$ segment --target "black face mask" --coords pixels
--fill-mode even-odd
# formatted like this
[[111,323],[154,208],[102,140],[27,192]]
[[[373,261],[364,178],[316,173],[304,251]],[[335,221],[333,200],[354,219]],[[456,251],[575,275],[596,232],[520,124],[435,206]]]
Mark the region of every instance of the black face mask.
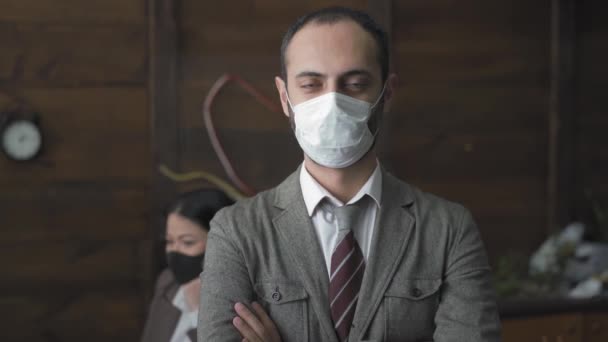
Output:
[[195,256],[191,256],[176,252],[169,252],[167,255],[167,260],[169,268],[172,272],[176,280],[179,284],[183,284],[187,283],[200,275],[202,268],[204,257],[204,253]]

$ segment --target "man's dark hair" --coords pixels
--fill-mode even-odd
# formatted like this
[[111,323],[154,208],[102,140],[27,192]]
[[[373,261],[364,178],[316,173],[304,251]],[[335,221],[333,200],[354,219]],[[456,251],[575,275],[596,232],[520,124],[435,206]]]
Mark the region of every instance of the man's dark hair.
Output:
[[341,7],[328,7],[310,13],[298,18],[294,24],[288,29],[283,38],[281,48],[281,71],[284,81],[287,82],[286,58],[286,51],[294,35],[305,26],[310,23],[323,24],[333,24],[342,21],[351,20],[358,24],[367,32],[371,35],[377,44],[377,53],[378,61],[381,67],[382,81],[384,82],[388,76],[389,62],[389,46],[387,34],[367,13],[349,8]]
[[171,205],[167,211],[167,215],[175,213],[188,219],[200,226],[204,230],[208,231],[210,221],[219,210],[234,203],[224,192],[214,189],[200,189],[181,194]]

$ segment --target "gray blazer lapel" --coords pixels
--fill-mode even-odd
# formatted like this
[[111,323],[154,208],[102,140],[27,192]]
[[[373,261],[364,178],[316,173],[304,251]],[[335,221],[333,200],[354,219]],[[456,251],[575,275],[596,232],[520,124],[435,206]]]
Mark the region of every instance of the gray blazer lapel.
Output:
[[329,284],[325,260],[310,218],[307,212],[299,181],[300,168],[295,172],[278,187],[275,206],[284,210],[273,219],[274,225],[284,242],[289,248],[291,260],[297,269],[303,285],[310,295],[310,302],[325,333],[326,341],[337,341],[331,318],[327,293]]
[[376,220],[376,224],[372,241],[372,246],[361,287],[360,294],[353,322],[357,328],[351,332],[358,332],[360,336],[350,336],[354,340],[360,340],[367,329],[404,254],[416,220],[409,212],[407,208],[413,201],[411,191],[407,185],[399,181],[383,170],[382,185],[382,203]]

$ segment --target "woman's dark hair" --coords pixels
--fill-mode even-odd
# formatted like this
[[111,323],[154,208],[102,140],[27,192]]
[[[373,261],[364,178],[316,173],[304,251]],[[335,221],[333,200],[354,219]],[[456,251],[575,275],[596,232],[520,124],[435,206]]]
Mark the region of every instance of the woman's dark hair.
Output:
[[181,194],[167,210],[167,216],[172,213],[178,214],[201,226],[204,230],[209,230],[209,223],[217,212],[221,209],[234,203],[224,192],[214,189],[200,189]]

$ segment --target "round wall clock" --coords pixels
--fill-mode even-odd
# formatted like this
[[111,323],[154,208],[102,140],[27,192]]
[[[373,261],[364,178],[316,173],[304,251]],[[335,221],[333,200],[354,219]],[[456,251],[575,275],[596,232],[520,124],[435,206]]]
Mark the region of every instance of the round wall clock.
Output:
[[41,149],[42,145],[42,136],[40,128],[33,120],[19,119],[9,120],[0,131],[1,147],[4,153],[13,160],[22,161],[30,160],[37,156]]

